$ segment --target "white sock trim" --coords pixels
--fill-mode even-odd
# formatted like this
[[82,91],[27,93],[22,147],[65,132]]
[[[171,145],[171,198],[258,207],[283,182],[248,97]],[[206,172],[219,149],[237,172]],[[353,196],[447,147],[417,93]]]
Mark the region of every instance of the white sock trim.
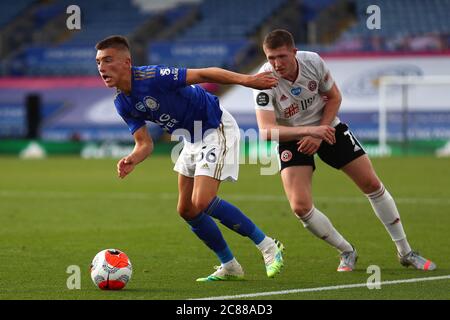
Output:
[[366,194],[366,195],[369,199],[370,200],[376,200],[377,198],[381,198],[385,193],[386,190],[383,184],[382,183],[380,189],[372,193]]
[[274,244],[274,240],[271,238],[267,236],[265,236],[265,238],[258,244],[255,246],[261,251],[265,251],[266,249]]
[[229,267],[235,264],[239,264],[236,259],[237,258],[233,258],[233,259],[225,263],[221,264],[222,267],[225,268]]
[[311,209],[306,215],[302,216],[297,215],[297,212],[296,214],[299,219],[303,222],[306,222],[312,218],[315,210],[315,209],[314,205]]

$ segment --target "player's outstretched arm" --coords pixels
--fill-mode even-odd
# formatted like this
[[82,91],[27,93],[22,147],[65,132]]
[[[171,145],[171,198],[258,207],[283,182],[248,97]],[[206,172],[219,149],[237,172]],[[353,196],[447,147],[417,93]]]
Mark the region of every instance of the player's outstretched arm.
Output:
[[277,85],[278,81],[271,72],[265,72],[254,75],[249,75],[238,73],[215,67],[210,68],[194,69],[187,69],[186,82],[189,85],[199,83],[204,83],[206,82],[224,84],[237,84],[252,88],[261,90],[273,88]]
[[336,141],[335,136],[335,130],[333,127],[326,125],[315,126],[293,127],[277,125],[274,111],[268,110],[256,110],[256,116],[261,137],[266,140],[271,140],[286,141],[299,140],[305,136],[310,136],[322,139],[328,143],[333,145]]
[[136,131],[133,135],[135,142],[135,146],[131,154],[119,160],[117,164],[117,172],[119,177],[123,178],[133,171],[136,165],[144,160],[152,153],[153,149],[153,143],[152,139],[147,130],[146,124]]

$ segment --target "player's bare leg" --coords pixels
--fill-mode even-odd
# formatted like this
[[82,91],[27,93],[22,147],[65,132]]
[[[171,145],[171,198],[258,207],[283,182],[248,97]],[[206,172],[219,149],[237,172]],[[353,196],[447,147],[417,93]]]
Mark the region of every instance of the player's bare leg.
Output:
[[192,196],[192,202],[195,207],[200,211],[205,211],[208,207],[211,202],[217,195],[221,181],[208,176],[195,176],[193,189]]
[[397,247],[398,255],[401,264],[405,266],[412,266],[417,269],[426,270],[433,270],[437,267],[433,262],[420,256],[420,255],[412,250],[408,242],[401,222],[399,213],[393,198],[385,188],[373,169],[372,163],[367,155],[363,155],[344,166],[342,170],[354,181],[361,191],[365,193],[369,200],[375,213],[385,227]]
[[343,167],[342,166],[342,171],[346,173],[356,184],[365,194],[370,194],[379,190],[381,186],[381,182],[377,176],[374,170],[371,162],[367,155],[362,155],[349,163]]
[[177,210],[181,217],[187,220],[193,219],[197,216],[199,212],[195,209],[192,203],[192,196],[194,184],[194,179],[189,177],[184,176],[180,174],[178,176],[178,199]]
[[311,194],[313,169],[311,166],[292,166],[286,168],[281,171],[281,175],[284,188],[292,210],[302,223],[304,227],[317,237],[325,241],[338,250],[341,256],[341,261],[337,271],[353,271],[357,258],[356,250],[352,246],[334,227],[329,219],[320,211],[314,207]]

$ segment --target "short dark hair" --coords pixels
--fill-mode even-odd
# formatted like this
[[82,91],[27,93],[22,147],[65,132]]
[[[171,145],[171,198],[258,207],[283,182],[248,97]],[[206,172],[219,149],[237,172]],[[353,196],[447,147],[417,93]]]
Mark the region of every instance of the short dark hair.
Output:
[[276,29],[267,34],[262,45],[270,49],[276,49],[280,47],[285,46],[295,48],[295,42],[293,36],[289,31],[282,29]]
[[119,35],[112,35],[102,40],[96,44],[95,48],[98,50],[103,50],[109,48],[113,48],[121,50],[126,50],[130,51],[130,47],[127,38],[123,36]]

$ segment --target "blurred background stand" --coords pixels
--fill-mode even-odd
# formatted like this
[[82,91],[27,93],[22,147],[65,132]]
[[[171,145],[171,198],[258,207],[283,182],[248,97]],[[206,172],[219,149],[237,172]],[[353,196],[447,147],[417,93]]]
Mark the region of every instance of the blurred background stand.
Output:
[[33,93],[27,95],[25,103],[26,107],[27,131],[26,138],[31,140],[35,140],[40,138],[41,113],[41,95]]

